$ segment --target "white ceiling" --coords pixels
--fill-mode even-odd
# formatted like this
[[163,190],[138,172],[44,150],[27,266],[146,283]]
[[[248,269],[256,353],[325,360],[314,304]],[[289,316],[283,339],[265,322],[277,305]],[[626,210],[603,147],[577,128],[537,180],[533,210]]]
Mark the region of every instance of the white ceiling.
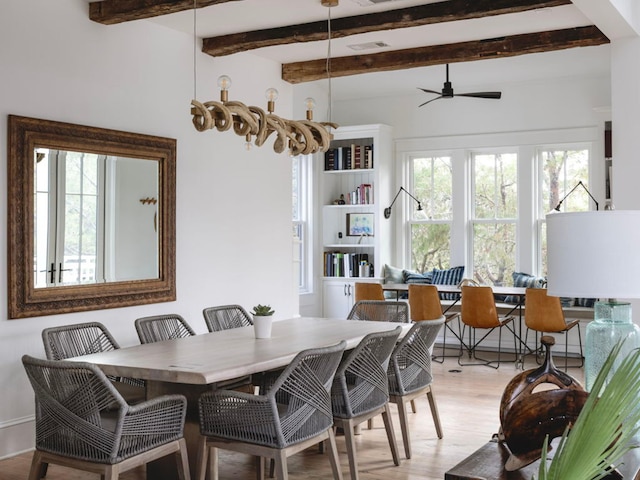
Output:
[[[365,53],[492,38],[518,34],[582,26],[592,24],[574,4],[542,9],[528,12],[402,29],[382,31],[323,41],[262,48],[249,52],[282,63],[327,58],[329,48],[332,57],[357,55],[348,45],[370,42],[384,42],[390,46],[377,50],[366,50]],[[244,0],[228,2],[192,11],[187,11],[146,20],[193,35],[195,22],[198,38],[325,20],[330,16],[334,18],[358,15],[431,3],[423,0],[395,0],[369,6],[359,5],[368,0],[341,0],[338,6],[330,8],[322,6],[319,0]],[[577,75],[609,75],[609,47],[605,45],[539,54],[533,54],[494,60],[486,60],[451,65],[450,76],[457,93],[475,89],[494,89],[490,85]],[[367,98],[392,94],[415,94],[418,86],[437,90],[441,90],[445,74],[443,65],[331,79],[334,98]]]

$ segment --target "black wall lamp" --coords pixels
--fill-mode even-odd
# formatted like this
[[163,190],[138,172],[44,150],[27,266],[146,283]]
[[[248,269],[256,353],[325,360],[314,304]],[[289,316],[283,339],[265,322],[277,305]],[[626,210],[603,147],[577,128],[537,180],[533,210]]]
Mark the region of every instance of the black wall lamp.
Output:
[[415,201],[416,201],[418,205],[417,208],[418,211],[422,211],[423,209],[421,205],[421,202],[405,189],[401,186],[399,190],[395,196],[390,206],[384,209],[384,218],[386,219],[390,218],[391,214],[391,209],[396,200],[401,192],[403,192],[403,191],[408,195]]
[[559,212],[562,204],[576,189],[578,186],[582,186],[582,187],[593,201],[596,207],[596,211],[600,210],[599,209],[599,204],[591,194],[582,181],[579,181],[560,201],[556,206],[554,209],[555,210]]

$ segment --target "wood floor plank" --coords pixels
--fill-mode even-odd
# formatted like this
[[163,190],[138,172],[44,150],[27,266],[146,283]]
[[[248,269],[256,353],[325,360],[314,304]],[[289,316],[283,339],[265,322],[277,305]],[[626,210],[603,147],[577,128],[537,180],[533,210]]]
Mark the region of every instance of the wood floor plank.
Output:
[[[443,480],[445,472],[487,442],[499,428],[499,405],[502,393],[507,383],[518,373],[513,364],[504,364],[497,370],[482,366],[459,366],[454,358],[447,358],[443,364],[434,363],[434,392],[438,406],[445,438],[438,440],[426,396],[416,399],[418,410],[417,414],[409,413],[413,455],[411,461],[404,458],[396,407],[391,405],[393,419],[401,454],[401,466],[394,466],[387,442],[382,419],[377,417],[373,429],[362,428],[362,432],[356,438],[361,480]],[[325,480],[332,477],[329,456],[319,453],[317,448],[312,448],[288,458],[289,480]],[[244,455],[220,452],[220,478],[225,480],[254,478],[252,459]],[[0,480],[22,480],[27,479],[32,453],[25,453],[0,462]],[[98,476],[51,465],[45,480],[97,480]],[[344,438],[338,435],[337,442],[343,475],[348,478],[348,466]],[[146,480],[144,467],[121,475],[121,480]],[[569,369],[569,374],[583,383],[583,369]],[[529,357],[525,368],[534,368],[535,362]]]

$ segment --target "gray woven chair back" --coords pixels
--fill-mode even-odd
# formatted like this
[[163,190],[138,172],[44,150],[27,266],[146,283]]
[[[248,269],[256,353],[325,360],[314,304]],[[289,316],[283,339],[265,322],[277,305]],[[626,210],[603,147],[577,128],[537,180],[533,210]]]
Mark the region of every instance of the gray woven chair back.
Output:
[[96,322],[87,322],[78,324],[46,328],[42,332],[42,338],[47,359],[54,360],[59,360],[112,350],[119,348],[119,345],[103,324]]
[[351,320],[363,320],[382,321],[404,323],[410,322],[408,303],[395,301],[369,300],[363,300],[356,303],[352,308],[347,318]]
[[207,327],[210,332],[220,331],[254,325],[251,317],[243,307],[239,305],[224,305],[205,308],[203,314]]
[[[42,338],[46,357],[50,360],[60,360],[102,352],[114,350],[120,348],[118,343],[104,325],[98,322],[87,322],[78,324],[46,328],[42,332]],[[113,381],[117,381],[138,387],[144,387],[144,380],[122,377],[108,377]],[[143,392],[130,391],[132,398],[137,397],[142,398]]]
[[333,421],[330,392],[335,372],[347,344],[343,341],[333,346],[306,350],[299,353],[273,384],[265,395],[251,395],[241,392],[220,390],[204,393],[199,400],[200,426],[201,434],[278,448],[284,448],[313,437],[331,428]]
[[383,406],[389,399],[387,372],[389,359],[402,328],[398,326],[393,330],[370,334],[364,337],[357,347],[351,351],[341,363],[337,370],[332,388],[332,404],[334,416],[341,418],[352,418]]
[[389,389],[391,395],[404,395],[421,389],[431,384],[433,378],[431,368],[431,351],[438,334],[445,322],[445,316],[435,320],[423,321],[415,323],[409,332],[396,346],[391,356],[388,369]]
[[167,314],[138,318],[135,322],[135,326],[140,342],[144,344],[173,339],[182,338],[195,335],[194,331],[188,323],[178,314]]
[[181,438],[186,410],[186,399],[178,395],[161,397],[139,404],[131,415],[128,405],[99,368],[95,365],[83,362],[44,360],[25,355],[21,359],[35,394],[36,403],[36,449],[95,463],[113,464],[173,440]]

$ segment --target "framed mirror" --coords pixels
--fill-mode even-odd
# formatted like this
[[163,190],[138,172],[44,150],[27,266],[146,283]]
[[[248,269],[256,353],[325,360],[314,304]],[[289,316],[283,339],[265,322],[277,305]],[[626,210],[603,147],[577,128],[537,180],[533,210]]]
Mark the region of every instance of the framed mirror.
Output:
[[9,318],[20,318],[171,301],[176,299],[175,272],[175,196],[176,140],[167,138],[38,119],[8,115],[8,274]]

